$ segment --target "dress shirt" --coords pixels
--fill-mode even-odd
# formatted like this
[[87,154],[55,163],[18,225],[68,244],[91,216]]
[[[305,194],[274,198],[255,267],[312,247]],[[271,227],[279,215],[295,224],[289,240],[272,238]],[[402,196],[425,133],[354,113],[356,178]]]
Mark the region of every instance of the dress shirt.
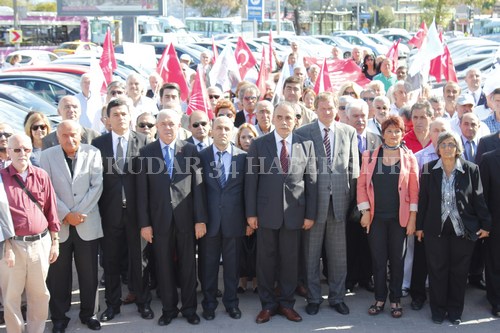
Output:
[[56,196],[47,173],[42,169],[28,165],[26,172],[25,186],[35,197],[43,209],[43,213],[24,191],[14,178],[15,177],[22,178],[14,167],[12,165],[0,171],[0,175],[3,180],[16,235],[23,236],[35,235],[41,233],[47,228],[52,232],[58,232],[60,229],[60,222],[57,215]]
[[[333,164],[334,148],[335,138],[334,134],[334,130],[333,121],[329,128],[330,148],[331,154],[330,159],[332,162]],[[324,138],[325,134],[325,128],[327,128],[321,121],[317,121],[319,126],[322,139]]]
[[489,129],[491,135],[492,134],[498,132],[500,129],[500,122],[496,120],[496,113],[493,113],[483,121]]
[[[458,211],[458,208],[456,203],[455,188],[455,176],[456,172],[465,173],[462,167],[462,165],[459,159],[456,160],[456,164],[449,177],[447,177],[442,164],[441,158],[436,164],[433,169],[437,169],[441,168],[443,171],[441,190],[441,221],[442,225],[446,222],[447,218],[450,218],[456,235],[460,237],[464,235],[464,226]],[[443,226],[441,226],[442,231]]]
[[381,136],[381,124],[374,118],[369,119],[367,125],[366,130],[370,132],[378,135]]
[[224,168],[226,183],[229,181],[232,156],[232,150],[233,152],[232,146],[230,143],[227,148],[225,150],[221,151],[214,145],[213,146],[213,152],[215,164],[217,164],[219,157],[217,153],[220,152],[226,152],[226,153],[222,155],[222,159],[221,159],[224,166]]
[[[208,147],[212,142],[210,141],[212,141],[208,136],[204,142],[200,141],[193,136],[192,137],[193,141],[196,146],[198,151],[200,151]],[[199,145],[199,143],[203,143],[203,147],[202,149]]]
[[439,159],[439,157],[436,152],[436,148],[431,144],[416,153],[415,154],[419,167],[419,170],[423,171],[422,170],[423,165],[424,165],[432,161]]
[[[130,131],[127,131],[124,135],[120,136],[123,138],[121,142],[123,150],[123,155],[125,159],[127,156],[128,143],[129,139]],[[112,138],[113,154],[116,161],[116,155],[117,151],[116,150],[119,140],[119,135],[113,131],[112,132]]]
[[292,153],[292,134],[288,135],[288,137],[286,138],[282,138],[275,130],[274,133],[277,148],[277,152],[278,162],[281,154],[282,145],[283,146],[281,141],[284,139],[286,140],[286,146],[289,158],[291,161]]
[[271,125],[268,132],[264,133],[261,129],[259,125],[260,124],[256,124],[255,126],[258,136],[259,137],[260,137],[273,131],[274,129],[274,127],[271,123]]
[[477,150],[477,146],[479,142],[479,139],[477,135],[476,136],[472,141],[473,147],[474,156],[470,159],[469,156],[465,156],[468,154],[468,150],[469,151],[467,147],[468,143],[469,140],[466,138],[461,134],[460,133],[460,137],[462,141],[463,151],[464,149],[463,156],[464,158],[469,161],[474,163],[475,161],[475,155]]
[[[251,123],[249,124],[256,125],[256,116],[255,109],[254,111],[251,122],[249,122]],[[248,121],[249,117],[249,113],[245,110],[243,110],[243,111],[245,118],[245,122],[248,123],[249,123]]]
[[493,110],[489,108],[484,105],[479,105],[474,108],[473,111],[478,117],[481,121],[485,122],[485,119],[489,117],[493,112]]

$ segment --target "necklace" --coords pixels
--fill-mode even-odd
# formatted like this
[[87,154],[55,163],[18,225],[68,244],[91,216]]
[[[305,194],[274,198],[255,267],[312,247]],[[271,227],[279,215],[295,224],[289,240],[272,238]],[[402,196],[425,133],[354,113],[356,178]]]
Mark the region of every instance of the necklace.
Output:
[[401,143],[395,146],[389,146],[385,143],[382,144],[383,149],[392,150],[394,151],[395,150],[399,149],[401,147]]

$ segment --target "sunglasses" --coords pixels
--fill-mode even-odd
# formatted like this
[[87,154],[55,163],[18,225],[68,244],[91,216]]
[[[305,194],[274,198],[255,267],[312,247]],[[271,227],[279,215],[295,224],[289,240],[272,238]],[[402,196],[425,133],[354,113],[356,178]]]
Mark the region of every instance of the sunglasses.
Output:
[[365,102],[369,102],[367,101],[373,102],[375,98],[373,97],[364,97],[366,98],[362,98]]
[[356,97],[355,96],[357,95],[356,92],[352,91],[352,92],[345,91],[343,95],[348,95]]
[[208,123],[204,121],[200,122],[195,122],[191,125],[195,128],[198,128],[200,125],[204,127],[204,125],[205,127]]
[[346,106],[339,106],[339,110],[345,111],[346,110]]
[[117,95],[121,95],[124,94],[124,91],[116,90],[112,91],[109,93],[113,96]]
[[382,106],[384,107],[376,107],[376,109],[381,110],[386,110],[389,108],[386,106]]
[[244,99],[248,101],[252,101],[257,100],[257,97],[255,96],[245,96]]
[[16,153],[21,153],[19,152],[23,151],[27,154],[31,152],[33,150],[29,148],[11,148],[12,151]]
[[138,126],[139,128],[143,128],[147,127],[151,129],[151,128],[155,126],[155,124],[149,123],[139,123]]
[[296,114],[296,119],[300,120],[302,117],[302,115],[300,114]]
[[233,118],[233,113],[224,114],[220,113],[216,116],[219,117],[225,116],[229,118]]
[[209,95],[209,99],[219,99],[220,97],[220,95]]
[[5,138],[8,138],[14,134],[12,133],[4,132],[0,132],[0,137],[5,136]]
[[47,125],[43,124],[44,125],[34,125],[30,128],[34,131],[41,130],[45,130],[47,129]]

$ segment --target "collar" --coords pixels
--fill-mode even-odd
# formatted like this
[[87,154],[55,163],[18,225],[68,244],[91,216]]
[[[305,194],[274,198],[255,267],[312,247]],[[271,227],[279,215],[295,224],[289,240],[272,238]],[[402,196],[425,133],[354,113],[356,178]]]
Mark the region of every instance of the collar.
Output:
[[467,141],[472,141],[477,147],[478,141],[477,143],[478,139],[478,138],[477,134],[476,137],[471,140],[470,140],[463,136],[462,132],[460,135],[460,136],[462,140],[463,146],[464,144],[464,148],[465,150],[465,145]]
[[167,146],[172,149],[174,149],[174,148],[176,144],[177,139],[175,139],[169,144],[164,143],[161,139],[158,139],[158,140],[160,144],[162,152],[166,146]]
[[334,131],[334,125],[335,121],[333,121],[329,127],[328,127],[320,121],[318,119],[318,123],[320,130],[322,138],[324,135],[324,130],[325,128],[329,128],[331,133],[335,132]]
[[[18,174],[20,175],[22,174],[18,172],[12,164],[11,164],[5,168],[10,176],[12,177]],[[23,172],[27,172],[27,174],[28,176],[32,174],[33,172],[33,166],[29,163],[26,170]]]
[[[75,153],[75,155],[73,159],[76,160],[78,156],[78,154],[81,148],[81,145],[80,145]],[[69,158],[68,156],[62,147],[61,148],[61,149],[63,152],[65,158]]]
[[118,141],[119,136],[124,138],[124,141],[128,142],[130,134],[130,130],[128,130],[121,136],[116,133],[113,131],[111,131],[113,141]]
[[279,145],[283,139],[285,139],[286,143],[291,146],[292,142],[292,134],[288,135],[288,137],[286,138],[282,138],[277,132],[275,129],[274,134],[275,140],[277,144],[277,147],[280,147],[280,145]]
[[220,152],[225,152],[229,154],[231,157],[232,153],[232,146],[230,143],[228,146],[225,150],[222,150],[222,151],[218,149],[215,145],[216,144],[212,144],[214,156],[217,156],[217,153]]
[[[456,162],[454,168],[452,171],[454,171],[456,170],[462,173],[462,174],[465,173],[465,172],[462,166],[462,163],[459,157],[458,159],[457,157]],[[434,169],[438,169],[440,168],[444,170],[442,160],[440,157],[438,161],[436,164],[433,168]]]

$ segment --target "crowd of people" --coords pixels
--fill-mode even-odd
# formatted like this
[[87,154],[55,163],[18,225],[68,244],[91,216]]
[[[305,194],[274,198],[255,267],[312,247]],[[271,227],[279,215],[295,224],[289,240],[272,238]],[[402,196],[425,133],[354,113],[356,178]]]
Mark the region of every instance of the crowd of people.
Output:
[[[25,133],[15,133],[8,123],[0,123],[0,216],[1,220],[0,285],[3,316],[8,333],[28,332],[43,332],[50,312],[53,333],[66,332],[75,264],[80,294],[79,320],[91,330],[99,330],[102,322],[113,321],[124,305],[133,303],[144,320],[156,318],[151,306],[154,289],[161,302],[160,326],[167,325],[180,314],[192,325],[199,325],[197,288],[202,289],[201,314],[205,320],[215,320],[219,300],[231,319],[242,318],[237,295],[249,291],[257,294],[262,306],[254,321],[262,325],[278,313],[294,323],[303,319],[294,308],[295,293],[307,299],[306,314],[316,316],[323,301],[321,279],[326,276],[328,305],[343,316],[351,313],[344,295],[358,286],[374,292],[374,304],[366,306],[369,316],[382,313],[388,297],[391,317],[403,317],[402,297],[412,296],[411,309],[421,310],[427,299],[427,284],[433,323],[441,324],[446,318],[455,325],[461,322],[467,283],[485,290],[493,315],[500,318],[500,178],[497,171],[500,166],[500,84],[488,91],[481,90],[481,72],[471,68],[466,76],[467,91],[454,82],[445,83],[442,96],[432,96],[426,88],[416,94],[405,80],[406,67],[400,66],[394,74],[391,61],[353,50],[353,60],[371,83],[363,87],[347,81],[335,92],[313,90],[320,69],[315,65],[308,66],[293,47],[291,55],[279,65],[292,67],[280,87],[270,80],[264,95],[254,83],[242,81],[233,93],[209,85],[206,91],[213,117],[201,109],[186,115],[178,84],[162,82],[160,75],[151,74],[149,91],[141,76],[132,73],[125,82],[111,81],[103,99],[90,93],[91,75],[81,76],[81,94],[61,98],[57,109],[63,121],[51,133],[51,123],[42,112],[31,112],[25,119]],[[104,285],[106,306],[98,315],[98,280]],[[122,283],[127,284],[128,294],[122,296]],[[223,285],[217,285],[221,267]],[[105,272],[99,279],[98,266]]]

